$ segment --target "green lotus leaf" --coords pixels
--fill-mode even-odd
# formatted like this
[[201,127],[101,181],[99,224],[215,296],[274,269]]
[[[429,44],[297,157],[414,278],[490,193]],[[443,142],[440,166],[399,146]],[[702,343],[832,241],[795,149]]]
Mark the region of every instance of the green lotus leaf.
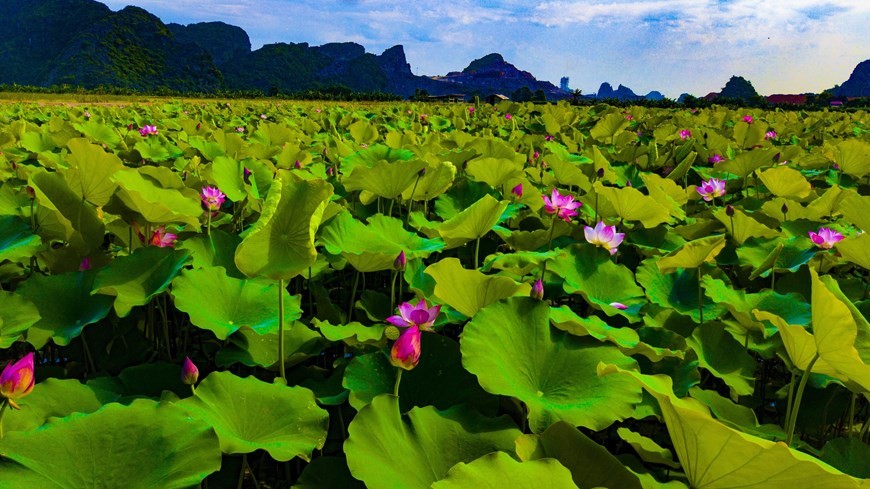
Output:
[[566,161],[555,154],[544,155],[544,161],[553,172],[556,181],[562,186],[575,186],[588,192],[592,187],[589,177],[573,162]]
[[44,170],[39,170],[31,174],[29,184],[33,189],[39,206],[36,211],[36,219],[39,225],[39,234],[48,240],[57,239],[69,242],[70,246],[83,256],[88,255],[102,245],[104,234],[104,225],[98,216],[93,205],[85,201],[70,188],[63,176],[57,173],[50,173]]
[[647,228],[655,227],[670,220],[669,210],[652,197],[643,194],[635,188],[629,187],[622,188],[606,187],[597,181],[593,186],[597,193],[611,204],[617,216],[628,221],[640,221],[643,226]]
[[114,198],[106,210],[122,215],[124,209],[128,209],[139,214],[149,223],[157,225],[161,224],[180,223],[199,228],[203,211],[199,194],[196,190],[185,187],[179,176],[168,168],[148,166],[136,169],[126,169],[115,172],[114,177],[119,186]]
[[490,195],[486,195],[439,226],[438,232],[445,242],[445,249],[455,248],[482,237],[487,233],[497,224],[509,203],[505,201],[498,201]]
[[27,279],[16,292],[35,304],[42,318],[27,331],[27,341],[38,349],[43,347],[50,338],[57,345],[65,346],[74,338],[80,335],[85,326],[99,321],[108,315],[112,307],[113,298],[103,295],[90,295],[97,274],[95,270],[84,271],[47,276],[36,274]]
[[870,271],[870,235],[863,233],[854,237],[848,238],[837,243],[836,246],[837,251],[847,260]]
[[349,133],[356,143],[361,144],[367,144],[373,142],[378,139],[379,135],[377,127],[366,120],[359,120],[348,126]]
[[259,219],[249,230],[236,251],[235,260],[239,270],[249,277],[264,277],[276,280],[288,280],[304,272],[316,261],[317,253],[314,244],[315,234],[326,206],[327,201],[332,194],[332,186],[322,180],[301,181],[288,171],[281,170],[271,187]]
[[857,478],[870,479],[870,465],[867,464],[867,460],[870,460],[870,446],[863,442],[858,437],[852,438],[843,438],[841,437],[828,441],[823,448],[820,455],[820,459],[841,471]]
[[355,342],[361,343],[370,342],[375,342],[381,340],[386,326],[382,324],[363,325],[363,324],[355,321],[341,325],[333,325],[326,321],[314,318],[312,322],[315,327],[322,333],[325,338],[332,342],[343,341],[353,338]]
[[529,428],[539,434],[555,421],[560,420],[595,430],[603,429],[616,421],[630,416],[634,405],[642,399],[639,390],[630,382],[598,378],[595,369],[599,360],[617,363],[628,368],[635,368],[636,362],[613,347],[592,345],[581,338],[551,329],[549,322],[549,307],[544,303],[527,297],[507,299],[484,308],[466,325],[461,336],[462,363],[468,371],[477,376],[482,387],[490,393],[516,397],[528,406]]
[[861,486],[861,482],[842,473],[807,454],[789,448],[783,443],[776,443],[737,431],[713,419],[709,415],[676,403],[671,397],[653,393],[658,399],[676,453],[692,487],[710,489],[739,487],[765,489],[790,489],[798,485],[805,487],[843,489]]
[[704,390],[696,386],[689,390],[690,395],[705,405],[717,419],[726,425],[740,431],[767,439],[782,440],[787,438],[785,431],[777,425],[768,424],[763,426],[759,424],[754,412],[751,408],[738,404],[720,395],[716,391]]
[[36,305],[26,298],[16,293],[4,291],[0,291],[0,349],[6,349],[13,345],[29,328],[41,319],[40,313]]
[[672,451],[662,447],[652,439],[635,432],[627,428],[619,428],[616,433],[621,439],[630,445],[644,462],[663,465],[678,469],[680,466],[678,462],[674,461]]
[[870,174],[870,144],[863,141],[853,139],[840,142],[834,147],[826,151],[826,156],[839,166],[841,171],[846,174],[854,177],[859,180]]
[[[697,271],[684,270],[668,274],[661,272],[654,258],[646,260],[637,268],[636,275],[637,282],[644,288],[650,301],[665,308],[674,310],[680,314],[691,317],[693,321],[700,322]],[[717,319],[725,310],[725,306],[709,301],[703,301],[703,313],[705,320]]]
[[531,288],[530,284],[519,284],[510,278],[494,275],[486,275],[476,270],[465,270],[457,258],[446,258],[427,267],[424,272],[435,280],[434,294],[437,299],[470,318],[481,309],[503,298],[519,295],[527,296]]
[[299,478],[293,486],[296,489],[365,489],[365,485],[351,475],[344,457],[332,456],[319,456],[306,466]]
[[[399,392],[400,406],[403,413],[415,406],[421,407],[430,405],[443,410],[456,405],[465,404],[484,414],[495,414],[498,403],[497,399],[484,391],[473,376],[462,368],[459,345],[454,340],[435,334],[424,333],[421,342],[421,356],[418,364],[413,370],[403,372]],[[347,368],[342,385],[350,391],[349,402],[358,411],[370,403],[377,395],[393,393],[398,369],[390,364],[388,357],[382,352],[373,352],[353,358]]]
[[803,236],[795,236],[787,239],[782,238],[764,241],[753,238],[749,239],[735,251],[741,265],[754,267],[750,278],[753,279],[759,276],[766,277],[772,272],[796,271],[802,266],[809,262],[815,254],[816,250],[808,246],[809,240]]
[[692,151],[685,153],[682,148],[690,149],[694,146],[687,142],[688,143],[678,149],[675,155],[675,163],[678,162],[672,171],[667,175],[667,179],[675,182],[685,177],[685,176],[697,160],[697,152]]
[[444,246],[440,239],[426,239],[406,230],[401,220],[380,214],[369,217],[368,226],[355,219],[350,212],[343,211],[330,220],[322,229],[319,240],[329,253],[342,255],[358,271],[367,272],[393,269],[394,260],[403,250],[409,260],[418,257],[428,257],[431,253],[440,251]]
[[467,174],[474,180],[480,182],[484,182],[495,188],[499,188],[511,179],[517,178],[523,175],[523,166],[512,159],[502,159],[487,157],[483,158],[476,158],[467,163],[466,170]]
[[[784,319],[772,313],[764,311],[754,311],[755,317],[760,321],[765,320],[770,322],[779,332],[784,347],[793,366],[801,370],[806,371],[814,357],[818,356],[818,349],[814,335],[801,326],[788,324]],[[813,366],[812,372],[826,375],[844,380],[848,380],[823,358],[819,358]]]
[[687,343],[697,353],[699,364],[725,383],[731,389],[731,397],[735,399],[739,396],[751,395],[754,391],[756,362],[746,351],[744,347],[731,337],[720,324],[707,322],[696,327],[692,335],[686,339]]
[[70,168],[63,174],[70,187],[75,193],[96,206],[102,206],[108,203],[117,186],[112,178],[116,171],[123,169],[124,165],[116,155],[105,151],[101,146],[89,143],[86,139],[72,139],[67,142],[71,154],[66,158]]
[[85,121],[73,124],[73,127],[87,137],[96,142],[105,144],[115,149],[121,141],[121,137],[117,130],[109,126],[93,121]]
[[483,456],[467,464],[462,462],[458,463],[447,473],[446,477],[432,484],[432,489],[460,489],[473,487],[483,489],[497,489],[507,487],[522,489],[569,489],[578,487],[572,482],[571,473],[561,464],[556,460],[548,459],[518,462],[505,452],[495,452]]
[[575,485],[581,489],[589,489],[599,487],[616,487],[630,489],[642,487],[637,477],[603,447],[590,439],[575,427],[561,420],[549,426],[541,435],[523,435],[516,442],[518,455],[522,461],[527,462],[532,460],[553,459],[557,460],[570,471]]
[[247,195],[244,183],[244,168],[242,164],[231,158],[224,156],[218,156],[213,161],[211,166],[212,178],[217,186],[227,197],[230,201],[239,202],[243,200]]
[[[780,294],[768,289],[755,293],[749,293],[729,287],[724,281],[708,276],[702,276],[702,284],[704,294],[716,303],[724,305],[735,317],[739,317],[742,323],[746,324],[746,320],[752,322],[751,313],[757,309],[773,313],[785,319],[789,324],[809,324],[811,317],[810,306],[802,296],[796,293]],[[760,330],[762,325],[758,324]]]
[[23,218],[24,214],[23,210],[29,206],[30,201],[26,193],[20,191],[11,185],[4,185],[0,184],[0,217],[15,216]]
[[267,383],[252,377],[240,378],[229,372],[212,372],[197,386],[194,396],[179,401],[177,405],[213,427],[219,438],[222,452],[228,454],[250,453],[261,449],[266,451],[274,460],[286,461],[298,456],[309,461],[313,450],[322,448],[325,442],[329,417],[326,411],[317,406],[313,392],[307,389]]
[[465,407],[457,406],[441,412],[430,406],[412,408],[404,418],[399,410],[399,398],[382,394],[361,410],[349,425],[349,438],[345,441],[344,450],[351,473],[370,489],[423,488],[444,477],[453,466],[461,462],[469,462],[494,451],[512,451],[515,440],[521,433],[508,417],[491,418],[483,417]]
[[384,145],[379,144],[375,144],[356,152],[351,149],[349,154],[341,158],[341,170],[344,175],[349,175],[359,166],[370,168],[382,161],[393,163],[402,161],[406,161],[414,157],[414,153],[406,149],[394,149]]
[[370,167],[358,166],[348,175],[342,181],[347,191],[363,190],[368,191],[380,197],[394,200],[413,184],[419,171],[427,167],[427,162],[415,158],[414,160],[393,162],[381,161]]
[[739,121],[734,125],[733,132],[734,140],[739,148],[751,148],[762,143],[765,139],[765,134],[769,125],[759,121],[755,121],[751,124],[744,121]]
[[712,263],[725,246],[726,241],[724,235],[716,235],[698,239],[688,242],[680,248],[658,260],[657,265],[661,272],[667,274],[680,270],[697,268],[706,263]]
[[14,262],[24,258],[31,257],[41,247],[42,241],[39,235],[33,234],[31,230],[31,226],[12,214],[5,216],[0,216],[0,262],[8,260]]
[[649,345],[641,341],[637,331],[627,327],[612,327],[595,315],[586,318],[580,317],[567,306],[550,309],[550,320],[554,327],[577,336],[590,336],[599,341],[608,342],[619,347],[624,354],[629,355],[639,354],[645,356],[652,361],[657,361],[664,357],[676,356],[682,358],[684,353],[679,350],[672,350],[668,348],[660,348]]
[[188,138],[188,144],[195,149],[208,161],[212,161],[219,156],[225,156],[226,153],[223,147],[216,141],[208,141],[204,138],[200,136],[192,136]]
[[773,162],[774,152],[767,148],[758,148],[740,153],[736,157],[720,163],[715,166],[717,170],[733,174],[741,178],[745,178],[763,166],[769,165]]
[[590,131],[590,136],[595,139],[603,143],[613,143],[615,136],[624,131],[629,126],[630,122],[624,115],[618,112],[613,112],[606,115],[598,120],[594,127]]
[[419,178],[411,187],[404,190],[402,194],[402,200],[425,201],[433,199],[447,191],[453,182],[456,174],[456,166],[447,160],[428,166],[426,174]]
[[[259,334],[277,333],[279,321],[278,294],[279,290],[277,282],[263,279],[238,279],[227,276],[224,269],[220,267],[212,267],[202,269],[186,270],[172,282],[172,295],[176,306],[179,310],[188,314],[192,325],[213,332],[217,338],[223,340],[243,326],[247,326]],[[284,322],[290,323],[302,317],[301,296],[293,296],[283,289],[284,301]]]
[[[515,250],[524,251],[531,251],[541,249],[550,241],[551,233],[550,229],[538,229],[531,231],[512,230],[498,225],[492,229],[497,235]],[[570,223],[559,219],[554,221],[555,224],[552,233],[552,238],[554,241],[563,236],[570,236],[576,227]],[[546,253],[539,253],[542,259],[548,256]]]
[[722,208],[714,213],[714,217],[722,223],[727,231],[739,244],[743,244],[746,240],[753,237],[764,238],[772,238],[780,236],[781,233],[762,224],[740,210],[735,208],[732,216],[728,216],[726,209]]
[[149,303],[153,297],[165,291],[190,258],[188,252],[152,246],[136,249],[132,255],[120,256],[107,266],[101,269],[94,280],[92,294],[101,294],[115,297],[114,308],[119,317],[126,317],[135,306],[142,306]]
[[[645,303],[643,290],[635,282],[634,274],[626,267],[613,262],[609,253],[602,249],[585,244],[571,246],[550,263],[549,270],[564,279],[563,289],[570,294],[580,293],[589,303],[596,305],[608,315],[623,315],[633,320],[637,318],[641,305]],[[621,303],[629,308],[625,310],[619,310],[609,304]]]
[[41,131],[30,131],[21,135],[20,142],[21,147],[31,152],[36,153],[48,152],[52,151],[58,147],[57,144],[49,133]]
[[223,267],[228,276],[241,279],[246,278],[237,268],[234,260],[235,252],[242,239],[236,234],[231,234],[218,229],[212,229],[209,236],[200,235],[185,239],[182,243],[177,244],[176,249],[188,251],[191,257],[193,266],[197,268]]
[[150,137],[135,143],[134,147],[143,159],[156,162],[161,162],[182,156],[183,152],[176,146],[168,142],[156,137]]
[[866,232],[870,232],[870,214],[865,210],[870,208],[870,195],[863,196],[856,193],[852,193],[842,200],[839,206],[839,210],[845,218],[860,229]]
[[[278,336],[277,332],[261,334],[247,326],[243,326],[229,337],[229,344],[220,350],[215,357],[215,361],[218,366],[226,367],[239,363],[249,366],[273,367],[278,363]],[[328,343],[321,335],[300,322],[296,321],[290,324],[285,323],[284,347],[285,357],[285,366],[288,368],[320,353]]]
[[190,417],[182,410],[171,404],[161,404],[148,400],[138,400],[128,406],[112,403],[91,414],[76,414],[51,420],[39,430],[10,432],[0,443],[0,453],[12,463],[0,464],[0,479],[21,481],[16,474],[7,478],[3,473],[22,474],[25,468],[30,486],[48,489],[77,489],[85,487],[121,487],[133,489],[158,487],[183,489],[198,485],[209,474],[220,469],[221,458],[218,440],[208,423]]
[[18,401],[21,410],[9,412],[4,416],[2,425],[4,433],[33,430],[41,426],[52,417],[62,418],[75,413],[91,413],[100,409],[103,405],[116,400],[120,396],[116,392],[94,385],[86,385],[74,379],[64,379],[48,378],[37,383],[31,393]]
[[788,197],[802,199],[809,196],[812,187],[803,175],[797,170],[787,167],[777,167],[756,173],[758,177],[767,188],[775,195],[781,197]]
[[670,215],[680,220],[685,220],[685,212],[684,207],[690,198],[690,194],[673,180],[669,178],[663,178],[654,173],[642,173],[640,176],[645,185],[650,197],[656,200],[658,204],[665,206],[668,210]]

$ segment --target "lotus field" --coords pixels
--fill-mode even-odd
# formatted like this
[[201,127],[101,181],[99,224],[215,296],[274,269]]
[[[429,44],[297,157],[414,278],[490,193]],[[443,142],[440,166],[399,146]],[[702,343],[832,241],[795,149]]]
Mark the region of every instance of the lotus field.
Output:
[[863,486],[870,475],[870,283],[870,131],[867,112],[806,112],[516,104],[392,104],[348,106],[307,103],[162,101],[127,106],[6,104],[0,113],[0,488],[489,488],[847,488]]

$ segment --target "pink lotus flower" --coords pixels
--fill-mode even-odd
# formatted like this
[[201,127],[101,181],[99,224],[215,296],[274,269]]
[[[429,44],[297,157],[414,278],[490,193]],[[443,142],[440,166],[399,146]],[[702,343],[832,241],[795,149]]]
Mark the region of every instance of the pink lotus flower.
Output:
[[189,385],[193,385],[198,381],[199,371],[195,364],[188,358],[190,357],[186,357],[182,367],[181,379],[184,384]]
[[468,111],[469,115],[473,115],[475,111],[475,107],[468,107]]
[[822,227],[816,232],[810,231],[808,232],[809,236],[815,245],[823,249],[830,249],[838,242],[844,239],[844,236],[840,233],[829,228]]
[[690,130],[686,129],[684,129],[679,132],[680,139],[685,140],[691,138],[692,134]]
[[717,178],[711,178],[710,180],[702,182],[702,185],[696,188],[696,190],[703,198],[706,202],[712,201],[714,198],[726,195],[725,180],[715,179]]
[[605,248],[609,251],[611,255],[616,254],[618,246],[623,242],[625,234],[616,232],[616,226],[606,226],[603,221],[599,221],[594,228],[587,226],[584,227],[584,231],[585,237],[588,243]]
[[146,137],[153,135],[157,135],[158,133],[156,126],[152,125],[145,125],[139,129],[139,132],[141,136]]
[[714,154],[708,158],[708,162],[711,164],[715,164],[724,161],[725,159],[722,155],[718,154]]
[[85,111],[83,115],[84,115],[85,118],[89,118],[91,117],[91,113],[87,111]]
[[745,122],[751,124],[754,120],[753,116],[749,115],[746,115],[741,119]]
[[82,261],[80,263],[79,271],[86,271],[91,269],[92,268],[90,258],[88,257],[84,257]]
[[261,114],[260,117],[262,120],[266,120],[268,118],[266,114]]
[[173,247],[177,240],[177,235],[172,233],[166,232],[165,226],[161,226],[154,230],[149,241],[150,244],[161,248],[168,247]]
[[625,119],[630,121],[633,120],[633,116],[630,114],[626,113],[625,115]]
[[547,134],[549,135],[545,135],[545,141],[552,141],[554,140],[554,136]]
[[218,211],[226,199],[226,195],[220,191],[217,187],[206,186],[201,189],[201,200],[206,209],[213,212]]
[[530,297],[531,297],[537,300],[543,300],[544,294],[544,289],[543,284],[541,279],[537,279],[534,283],[530,291]]
[[519,184],[512,188],[511,193],[517,198],[521,198],[523,194],[523,187],[522,183],[519,183]]
[[0,375],[0,396],[6,398],[10,406],[16,409],[21,409],[14,401],[28,395],[32,390],[35,384],[34,365],[34,353],[30,352],[15,363],[8,363]]
[[506,113],[505,115],[505,119],[507,120],[511,120],[512,119],[512,115],[510,113]]
[[385,320],[393,325],[404,329],[391,348],[390,361],[392,365],[407,370],[413,369],[419,361],[421,349],[421,331],[432,331],[432,327],[440,312],[440,305],[429,308],[426,300],[422,299],[414,306],[407,302],[402,303],[398,308],[400,314],[389,317]]
[[615,308],[619,310],[626,310],[627,308],[627,306],[621,303],[617,302],[613,302],[609,304],[610,306]]
[[582,203],[575,201],[573,196],[567,195],[561,195],[555,187],[551,193],[551,197],[542,196],[545,204],[545,210],[547,214],[556,214],[561,218],[567,222],[570,222],[571,217],[576,216],[577,212],[576,209],[582,206]]
[[766,140],[775,139],[777,138],[777,134],[775,131],[771,130],[772,131],[767,131],[765,134],[765,138]]
[[394,261],[393,266],[394,270],[401,271],[405,271],[407,264],[407,258],[403,249],[399,254]]
[[238,133],[244,133],[245,129],[246,128],[239,126],[241,127],[238,127],[234,130]]

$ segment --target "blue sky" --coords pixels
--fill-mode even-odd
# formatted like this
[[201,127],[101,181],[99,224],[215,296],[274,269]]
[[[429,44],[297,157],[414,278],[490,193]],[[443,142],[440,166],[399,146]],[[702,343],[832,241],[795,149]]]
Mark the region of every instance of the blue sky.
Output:
[[508,1],[475,0],[407,1],[363,0],[101,0],[115,11],[129,4],[147,9],[166,22],[188,23],[220,20],[246,29],[255,48],[273,42],[307,42],[315,46],[328,42],[354,41],[376,54],[396,44],[403,44],[414,74],[435,75],[464,68],[470,61],[496,51],[519,68],[558,85],[560,76],[570,76],[572,87],[594,94],[602,81],[626,85],[641,95],[656,89],[673,98],[684,92],[700,95],[719,90],[732,74],[744,76],[763,94],[817,92],[846,80],[857,63],[870,57],[870,1],[864,0],[674,0]]

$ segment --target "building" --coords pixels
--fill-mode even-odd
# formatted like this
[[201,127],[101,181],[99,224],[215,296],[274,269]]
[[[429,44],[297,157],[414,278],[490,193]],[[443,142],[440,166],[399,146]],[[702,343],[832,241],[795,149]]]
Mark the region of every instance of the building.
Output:
[[493,105],[499,103],[499,102],[508,100],[510,99],[506,96],[501,94],[492,94],[488,96],[485,98],[486,102]]
[[802,94],[774,94],[766,97],[767,101],[770,105],[805,105],[807,101],[806,95]]
[[465,102],[465,94],[445,94],[443,95],[428,96],[428,101],[433,102],[448,102],[446,103]]
[[568,92],[570,91],[569,84],[569,77],[565,76],[566,77],[561,77],[560,82],[560,89],[563,91]]

